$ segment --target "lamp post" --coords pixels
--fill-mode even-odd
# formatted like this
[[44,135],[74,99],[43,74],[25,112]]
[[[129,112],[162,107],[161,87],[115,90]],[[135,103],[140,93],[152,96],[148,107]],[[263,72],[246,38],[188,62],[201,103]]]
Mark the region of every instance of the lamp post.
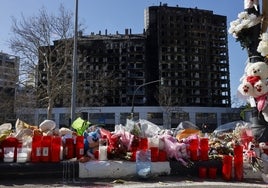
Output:
[[78,0],[75,0],[75,18],[74,37],[73,54],[72,77],[72,90],[71,107],[71,121],[70,123],[72,124],[74,120],[75,116],[76,102],[76,86],[77,68],[77,39],[78,21]]
[[137,91],[142,87],[149,85],[153,83],[161,82],[161,85],[163,85],[163,78],[161,78],[161,79],[148,82],[147,82],[143,84],[138,86],[134,92],[132,99],[132,103],[131,114],[131,119],[133,119],[134,115],[134,101]]

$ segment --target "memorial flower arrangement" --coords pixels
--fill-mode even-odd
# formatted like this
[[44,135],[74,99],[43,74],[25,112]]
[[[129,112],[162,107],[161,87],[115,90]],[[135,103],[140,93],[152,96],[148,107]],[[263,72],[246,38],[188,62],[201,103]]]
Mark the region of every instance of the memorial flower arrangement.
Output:
[[234,20],[235,21],[230,22],[230,27],[228,31],[234,38],[241,43],[242,48],[245,48],[249,46],[252,40],[250,34],[251,36],[252,31],[249,29],[255,26],[261,22],[261,17],[254,14],[249,14],[248,12],[244,11],[238,14],[238,19]]
[[261,42],[260,40],[259,44],[257,48],[257,51],[264,57],[265,57],[267,61],[268,55],[267,57],[268,53],[268,33],[263,33],[260,38],[261,38]]
[[[229,33],[233,35],[240,43],[242,47],[247,49],[248,54],[249,58],[248,58],[244,73],[240,80],[241,82],[238,88],[238,94],[248,101],[252,107],[257,109],[256,110],[260,116],[254,124],[265,124],[265,122],[268,122],[268,108],[267,104],[268,84],[267,80],[268,76],[268,66],[267,62],[268,46],[268,33],[266,32],[267,28],[267,18],[266,14],[267,10],[267,1],[263,1],[263,9],[262,14],[260,13],[259,2],[258,0],[244,0],[244,11],[238,14],[238,19],[231,22],[230,24]],[[257,141],[263,141],[262,139]]]

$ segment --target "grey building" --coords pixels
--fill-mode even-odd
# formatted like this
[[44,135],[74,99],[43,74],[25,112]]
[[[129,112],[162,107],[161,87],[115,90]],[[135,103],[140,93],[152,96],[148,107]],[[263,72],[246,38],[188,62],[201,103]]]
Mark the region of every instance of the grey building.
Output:
[[12,55],[6,53],[0,52],[0,73],[1,71],[0,78],[0,106],[2,110],[1,109],[0,116],[0,121],[3,122],[8,122],[14,120],[15,115],[14,110],[15,112],[15,107],[16,89],[18,85],[19,77],[19,64],[20,60],[19,57]]

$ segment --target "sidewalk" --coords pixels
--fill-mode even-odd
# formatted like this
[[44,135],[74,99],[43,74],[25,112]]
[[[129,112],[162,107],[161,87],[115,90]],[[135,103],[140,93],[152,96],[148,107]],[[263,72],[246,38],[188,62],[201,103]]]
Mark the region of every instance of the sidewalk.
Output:
[[[178,165],[178,163],[174,161],[170,161],[171,169],[171,175],[152,176],[147,179],[138,178],[137,176],[120,178],[79,178],[78,173],[79,162],[72,162],[73,166],[66,167],[66,161],[62,161],[58,163],[0,163],[0,187],[40,187],[51,187],[49,188],[58,187],[109,187],[122,188],[126,187],[131,188],[140,188],[145,187],[149,188],[158,187],[185,187],[189,188],[193,187],[204,188],[241,187],[261,188],[268,187],[261,179],[247,178],[240,182],[232,180],[227,182],[221,178],[220,171],[217,175],[216,179],[203,178],[205,179],[198,178],[197,166],[191,169],[185,169]],[[202,165],[219,165],[218,161],[211,161],[206,163],[202,163]]]
[[1,178],[0,182],[1,186],[0,187],[34,187],[51,187],[49,188],[58,187],[105,187],[126,188],[124,187],[133,188],[140,188],[171,187],[189,188],[194,187],[203,188],[227,188],[225,187],[234,188],[246,187],[257,188],[267,188],[268,185],[259,180],[243,180],[243,182],[232,181],[228,182],[224,181],[220,178],[214,180],[206,179],[200,179],[196,177],[181,177],[173,175],[165,176],[152,177],[149,179],[142,179],[135,177],[126,178],[122,179],[98,179],[94,178],[84,179],[71,179],[68,181],[64,181],[60,178],[46,178],[48,177],[40,178],[34,178],[34,176],[31,178],[25,178],[11,179],[13,178],[3,179]]

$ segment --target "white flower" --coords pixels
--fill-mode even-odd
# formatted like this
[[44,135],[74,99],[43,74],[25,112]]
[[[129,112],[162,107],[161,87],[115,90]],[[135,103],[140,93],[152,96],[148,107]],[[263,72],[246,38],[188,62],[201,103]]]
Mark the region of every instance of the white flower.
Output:
[[238,20],[235,20],[231,22],[230,21],[230,26],[233,27],[234,27],[240,24],[240,20],[236,19]]
[[258,17],[254,14],[249,14],[245,11],[238,14],[238,19],[234,20],[235,21],[230,22],[230,27],[228,31],[231,35],[232,33],[234,37],[237,38],[237,34],[243,29],[245,28],[249,28],[261,22],[261,17]]
[[244,27],[245,29],[245,25],[241,24],[239,25],[235,28],[235,32],[237,33],[240,32]]
[[264,56],[268,55],[268,42],[266,41],[260,41],[259,46],[258,44],[257,50],[260,54],[261,53],[262,56]]
[[260,41],[258,46],[257,49],[258,52],[261,53],[262,56],[267,56],[268,54],[268,33],[263,33],[261,37],[262,40]]
[[232,34],[233,32],[234,34],[235,29],[234,31],[234,27],[230,27],[228,30],[228,33]]
[[241,19],[245,18],[249,15],[248,14],[245,10],[244,12],[240,12],[238,15],[238,18]]
[[268,33],[263,33],[261,36],[262,41],[268,41]]
[[248,28],[248,26],[251,22],[251,20],[247,19],[243,19],[245,20],[242,20],[240,25],[244,26],[242,27],[244,28]]
[[249,20],[254,20],[258,17],[254,14],[249,14],[248,17]]

